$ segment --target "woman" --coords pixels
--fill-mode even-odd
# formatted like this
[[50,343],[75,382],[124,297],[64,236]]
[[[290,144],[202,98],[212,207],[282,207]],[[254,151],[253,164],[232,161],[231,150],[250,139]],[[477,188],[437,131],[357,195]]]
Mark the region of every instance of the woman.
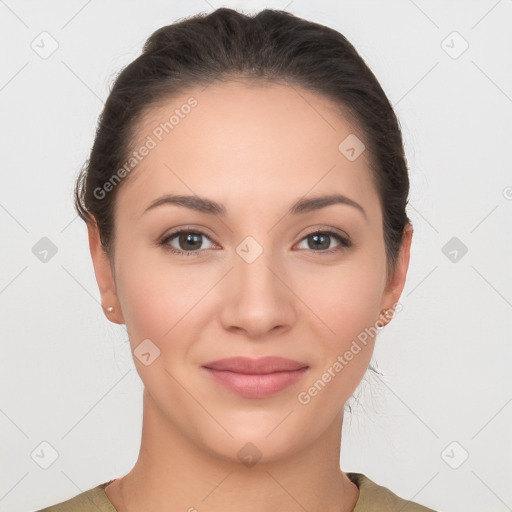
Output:
[[379,83],[350,43],[339,32],[280,11],[265,10],[252,17],[224,8],[158,29],[146,42],[143,53],[119,74],[100,118],[92,152],[76,186],[76,208],[87,225],[92,259],[105,313],[112,322],[126,325],[136,368],[144,384],[142,440],[138,460],[130,472],[44,510],[54,512],[82,510],[119,511],[203,510],[216,511],[320,510],[346,512],[433,510],[401,498],[361,473],[344,473],[339,464],[344,406],[368,369],[378,329],[389,322],[398,306],[408,270],[412,228],[406,213],[409,182],[400,129],[396,116]]

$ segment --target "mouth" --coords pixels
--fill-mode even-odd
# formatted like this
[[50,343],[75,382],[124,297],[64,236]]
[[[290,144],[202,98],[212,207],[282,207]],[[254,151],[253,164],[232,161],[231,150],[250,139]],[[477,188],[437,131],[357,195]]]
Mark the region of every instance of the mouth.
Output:
[[240,396],[248,398],[264,398],[272,396],[286,389],[299,381],[309,369],[308,365],[292,360],[279,357],[268,357],[257,359],[253,359],[242,357],[238,357],[214,361],[201,366],[215,382],[234,393]]

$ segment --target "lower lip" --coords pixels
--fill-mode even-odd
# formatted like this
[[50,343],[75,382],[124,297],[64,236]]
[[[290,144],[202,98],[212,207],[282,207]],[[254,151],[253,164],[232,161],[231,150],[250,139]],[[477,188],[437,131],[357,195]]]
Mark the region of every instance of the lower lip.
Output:
[[243,397],[250,398],[265,398],[273,395],[285,389],[299,381],[308,369],[308,367],[293,371],[285,371],[266,374],[244,374],[227,371],[223,371],[205,368],[215,381],[224,387],[237,394]]

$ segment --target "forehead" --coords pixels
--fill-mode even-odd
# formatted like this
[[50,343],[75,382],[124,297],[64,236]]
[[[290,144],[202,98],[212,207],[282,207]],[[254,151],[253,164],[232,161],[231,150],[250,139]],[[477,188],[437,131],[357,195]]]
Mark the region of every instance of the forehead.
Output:
[[371,174],[367,150],[354,160],[349,159],[344,152],[344,141],[357,137],[362,144],[364,136],[341,112],[340,108],[322,96],[294,85],[239,80],[221,83],[213,83],[206,87],[197,87],[164,102],[148,111],[137,127],[133,150],[148,147],[120,191],[117,203],[129,202],[131,212],[140,214],[152,199],[166,192],[194,194],[213,198],[227,205],[237,197],[240,207],[250,205],[257,210],[256,203],[271,203],[281,206],[307,194],[339,192],[367,205],[364,209],[374,209],[378,199]]

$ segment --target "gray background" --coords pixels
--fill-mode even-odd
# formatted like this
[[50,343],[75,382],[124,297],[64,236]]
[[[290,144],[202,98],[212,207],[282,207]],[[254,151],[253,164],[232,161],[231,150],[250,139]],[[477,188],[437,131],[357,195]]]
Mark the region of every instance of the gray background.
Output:
[[[96,120],[116,72],[136,57],[149,33],[182,17],[224,5],[252,12],[268,5],[338,29],[355,45],[377,76],[400,117],[410,167],[411,187],[409,213],[415,229],[409,275],[401,301],[405,309],[379,334],[374,359],[385,377],[361,382],[361,404],[345,419],[341,458],[342,470],[361,472],[404,497],[443,511],[503,511],[512,509],[511,458],[512,389],[510,385],[512,297],[511,274],[511,225],[512,193],[511,158],[512,69],[510,65],[512,6],[511,1],[290,1],[254,2],[84,1],[38,2],[0,0],[0,37],[3,49],[0,76],[1,167],[0,214],[4,258],[0,278],[1,335],[0,402],[1,445],[0,511],[30,511],[67,499],[100,483],[128,472],[136,461],[140,441],[142,385],[133,365],[124,327],[108,323],[101,310],[83,223],[75,217],[71,197],[74,179],[92,144]],[[58,251],[50,250],[46,236]]]

